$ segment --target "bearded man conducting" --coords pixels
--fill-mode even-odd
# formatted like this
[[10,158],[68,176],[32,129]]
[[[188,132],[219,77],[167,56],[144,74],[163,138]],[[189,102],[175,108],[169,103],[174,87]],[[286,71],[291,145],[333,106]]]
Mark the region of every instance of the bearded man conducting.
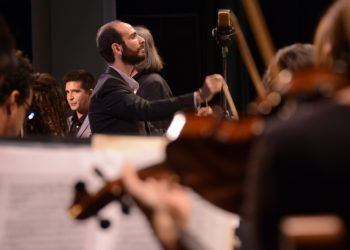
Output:
[[145,58],[144,39],[136,33],[135,29],[131,25],[119,20],[117,20],[104,24],[98,31],[96,39],[97,47],[99,52],[106,62],[108,66],[105,73],[100,76],[91,98],[89,112],[89,117],[92,133],[115,134],[126,134],[147,135],[147,129],[144,121],[149,121],[160,120],[170,116],[179,110],[190,109],[195,109],[202,102],[210,100],[214,94],[221,90],[223,79],[221,75],[215,74],[206,77],[203,85],[198,91],[166,99],[151,101],[142,98],[136,94],[139,85],[131,76],[134,66]]

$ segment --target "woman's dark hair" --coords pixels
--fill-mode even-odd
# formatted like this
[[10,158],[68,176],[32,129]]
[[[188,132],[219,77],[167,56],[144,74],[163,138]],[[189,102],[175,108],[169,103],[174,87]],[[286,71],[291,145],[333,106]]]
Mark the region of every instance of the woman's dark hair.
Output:
[[33,98],[31,107],[25,126],[25,135],[41,135],[64,136],[68,130],[67,117],[67,107],[61,86],[49,73],[34,73],[33,90]]

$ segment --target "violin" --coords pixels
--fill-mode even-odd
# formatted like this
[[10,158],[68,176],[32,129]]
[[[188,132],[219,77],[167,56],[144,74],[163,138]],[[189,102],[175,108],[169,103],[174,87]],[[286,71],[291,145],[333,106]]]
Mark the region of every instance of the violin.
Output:
[[347,73],[332,71],[326,68],[318,68],[314,67],[300,70],[292,73],[287,70],[282,70],[277,76],[272,87],[272,89],[265,98],[259,98],[249,104],[248,109],[249,114],[268,116],[277,112],[288,102],[310,102],[332,97],[337,91],[347,86],[349,77]]
[[264,128],[264,120],[260,117],[246,117],[238,121],[234,121],[223,119],[219,121],[215,120],[210,121],[206,119],[205,123],[216,124],[210,129],[206,128],[196,133],[203,135],[200,137],[192,136],[196,126],[189,120],[183,131],[182,135],[179,139],[169,143],[166,150],[167,156],[167,163],[176,173],[180,178],[181,183],[192,188],[200,195],[213,204],[225,210],[240,214],[242,210],[243,192],[246,174],[246,167],[249,159],[249,154],[252,144],[255,140],[262,132]]
[[[122,183],[119,178],[111,181],[109,181],[102,177],[105,181],[105,185],[99,190],[94,194],[89,194],[87,191],[84,183],[80,181],[75,184],[75,195],[73,201],[68,210],[68,214],[73,218],[79,220],[84,220],[89,218],[93,216],[97,216],[98,212],[108,204],[114,201],[118,201],[121,203],[123,212],[127,214],[129,213],[129,208],[130,204],[129,197],[125,193],[122,187]],[[172,173],[163,162],[159,164],[143,169],[138,172],[140,177],[144,179],[151,176],[155,178],[161,178]],[[102,173],[97,169],[95,169],[95,173],[101,177]],[[106,226],[101,225],[102,229]]]
[[332,96],[335,92],[345,87],[348,83],[348,75],[344,72],[340,72],[332,71],[326,68],[311,68],[298,71],[293,74],[290,82],[281,80],[277,83],[275,87],[282,95],[289,96],[312,95],[317,94],[324,97],[328,97]]
[[[219,119],[212,117],[200,117],[192,115],[177,114],[184,116],[186,121],[179,137],[167,145],[166,152],[167,157],[165,161],[141,170],[138,173],[142,180],[148,177],[157,178],[162,178],[166,176],[174,175],[178,176],[181,184],[191,187],[199,194],[212,203],[228,211],[239,213],[241,210],[241,206],[243,198],[243,185],[245,178],[245,172],[248,155],[253,139],[257,137],[263,130],[263,120],[257,117],[247,117],[239,122],[231,120]],[[75,196],[71,205],[68,210],[70,216],[75,219],[83,220],[97,215],[100,210],[111,202],[116,201],[121,202],[123,211],[128,214],[128,206],[127,195],[125,194],[121,180],[119,178],[111,181],[105,181],[105,185],[98,191],[94,194],[89,194],[86,190],[85,186],[82,182],[78,182],[75,186]],[[101,227],[107,227],[105,221],[101,221]],[[98,175],[102,174],[96,170]]]

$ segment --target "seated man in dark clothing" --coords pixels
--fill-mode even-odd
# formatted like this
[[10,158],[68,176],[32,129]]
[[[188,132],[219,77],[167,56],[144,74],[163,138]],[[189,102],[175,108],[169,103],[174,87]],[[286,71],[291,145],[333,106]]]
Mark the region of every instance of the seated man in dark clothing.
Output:
[[88,115],[89,104],[91,95],[93,90],[95,86],[95,81],[94,77],[90,73],[85,70],[79,69],[81,70],[74,70],[69,72],[64,75],[63,80],[65,82],[65,86],[66,98],[71,110],[74,112],[73,115],[68,118],[69,126],[69,130],[68,135],[79,138],[88,138],[91,136],[91,132]]

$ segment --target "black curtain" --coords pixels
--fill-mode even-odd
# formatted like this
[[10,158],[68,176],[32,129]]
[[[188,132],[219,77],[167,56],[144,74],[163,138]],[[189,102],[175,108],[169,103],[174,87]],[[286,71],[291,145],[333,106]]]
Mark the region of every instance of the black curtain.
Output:
[[[221,8],[233,10],[239,21],[260,72],[262,74],[265,68],[244,12],[241,1],[227,0],[186,0],[168,1],[156,0],[142,1],[116,0],[118,18],[136,25],[141,24],[145,25],[152,31],[158,48],[166,64],[163,74],[175,94],[179,94],[195,90],[201,85],[205,75],[222,72],[222,65],[221,50],[211,35],[211,30],[217,26],[217,10]],[[316,26],[321,16],[333,1],[329,0],[260,0],[259,2],[266,20],[274,45],[276,49],[297,42],[311,43]],[[31,31],[31,7],[30,0],[15,1],[11,0],[2,0],[0,4],[0,14],[5,18],[14,34],[18,47],[31,57],[32,54]],[[255,92],[236,45],[234,44],[229,48],[228,81],[232,95],[239,111],[244,112],[247,103],[255,98]]]

